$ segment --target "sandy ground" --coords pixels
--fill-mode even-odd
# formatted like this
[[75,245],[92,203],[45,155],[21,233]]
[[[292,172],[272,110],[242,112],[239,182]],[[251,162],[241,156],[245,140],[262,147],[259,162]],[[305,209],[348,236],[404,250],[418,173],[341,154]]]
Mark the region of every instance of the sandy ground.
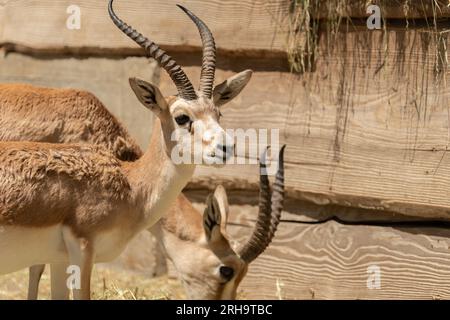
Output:
[[[151,299],[180,299],[184,298],[184,291],[178,280],[171,279],[166,276],[151,278],[137,273],[110,268],[100,267],[94,269],[92,284],[92,298],[103,300],[122,300]],[[24,270],[14,273],[0,276],[0,300],[17,299],[26,299],[28,280],[28,271]],[[48,270],[46,270],[41,281],[39,299],[50,299],[50,279]]]

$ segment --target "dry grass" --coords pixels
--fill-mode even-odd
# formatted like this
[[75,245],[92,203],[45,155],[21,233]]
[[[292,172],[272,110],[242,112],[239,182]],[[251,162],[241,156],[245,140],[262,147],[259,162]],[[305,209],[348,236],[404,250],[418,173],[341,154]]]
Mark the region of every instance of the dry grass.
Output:
[[[316,60],[318,56],[320,33],[326,33],[325,51],[331,54],[333,45],[337,42],[337,33],[343,31],[339,29],[343,25],[347,26],[342,30],[347,30],[352,23],[346,9],[352,1],[348,0],[332,0],[328,1],[320,0],[291,0],[290,14],[289,19],[289,33],[287,47],[287,53],[288,59],[292,72],[300,73],[311,72],[315,71]],[[387,56],[387,39],[386,37],[388,29],[384,20],[384,15],[383,8],[395,5],[402,7],[405,17],[405,29],[410,28],[409,17],[411,11],[418,12],[425,12],[425,7],[431,7],[434,16],[430,18],[425,18],[427,26],[420,31],[433,37],[433,44],[436,53],[435,58],[435,73],[439,76],[445,74],[448,66],[447,50],[446,43],[449,31],[438,28],[438,16],[446,2],[442,0],[422,0],[418,1],[404,0],[379,0],[377,1],[366,1],[366,6],[373,3],[379,5],[382,9],[384,42],[383,46]],[[318,19],[319,15],[323,18]]]
[[[185,297],[183,288],[178,281],[164,276],[153,278],[127,271],[103,267],[96,267],[93,274],[92,289],[92,295],[93,299],[104,300],[132,300],[181,299]],[[26,295],[28,283],[28,272],[25,270],[11,274],[0,276],[0,300],[17,299],[26,299]],[[47,269],[42,278],[40,289],[40,299],[50,299],[50,278]]]
[[[346,18],[337,13],[344,12],[349,0],[334,0],[325,2],[322,0],[291,0],[289,27],[289,33],[287,49],[288,60],[291,67],[291,71],[299,73],[311,72],[314,71],[316,58],[318,54],[319,36],[320,29],[322,24],[326,31],[328,41],[327,46],[331,46],[340,27],[342,20]],[[322,22],[317,18],[322,13],[326,13],[327,19]]]

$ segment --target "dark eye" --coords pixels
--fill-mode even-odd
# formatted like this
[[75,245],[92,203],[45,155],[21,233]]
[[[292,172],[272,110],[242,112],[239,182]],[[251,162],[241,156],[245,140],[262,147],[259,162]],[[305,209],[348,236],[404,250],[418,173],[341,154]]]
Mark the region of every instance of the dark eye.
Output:
[[220,273],[222,277],[228,281],[232,279],[234,275],[234,270],[232,268],[225,266],[221,266],[220,269]]
[[175,120],[177,124],[181,126],[186,124],[191,121],[190,117],[186,115],[181,115],[176,117],[175,116]]

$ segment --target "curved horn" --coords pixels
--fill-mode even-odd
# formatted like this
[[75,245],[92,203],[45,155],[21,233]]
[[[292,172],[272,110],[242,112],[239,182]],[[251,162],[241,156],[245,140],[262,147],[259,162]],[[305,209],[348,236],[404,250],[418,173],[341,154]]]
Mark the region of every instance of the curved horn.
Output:
[[284,189],[284,150],[287,145],[283,145],[279,153],[278,168],[273,186],[273,191],[271,199],[271,210],[272,214],[271,215],[270,230],[268,236],[268,244],[270,243],[274,236],[281,219],[281,214],[283,209],[284,197],[285,196]]
[[174,59],[171,58],[164,50],[160,49],[158,45],[144,36],[120,19],[115,13],[112,6],[113,0],[110,0],[108,7],[109,15],[116,26],[124,33],[138,44],[145,49],[148,54],[158,61],[161,66],[166,70],[176,86],[180,96],[181,97],[187,100],[194,100],[198,98],[193,86],[184,72]]
[[201,70],[200,85],[199,91],[206,97],[209,99],[213,96],[212,95],[214,80],[216,64],[216,48],[214,38],[211,31],[204,22],[183,6],[177,4],[178,7],[183,10],[196,25],[199,31],[201,37],[203,49],[202,68]]
[[268,246],[273,238],[279,223],[283,206],[284,194],[284,154],[285,144],[281,149],[279,155],[278,169],[275,180],[273,193],[271,197],[269,181],[267,176],[265,160],[266,158],[266,151],[261,158],[260,165],[261,170],[260,175],[260,188],[259,211],[255,228],[249,240],[240,251],[239,255],[245,262],[250,263],[264,251]]

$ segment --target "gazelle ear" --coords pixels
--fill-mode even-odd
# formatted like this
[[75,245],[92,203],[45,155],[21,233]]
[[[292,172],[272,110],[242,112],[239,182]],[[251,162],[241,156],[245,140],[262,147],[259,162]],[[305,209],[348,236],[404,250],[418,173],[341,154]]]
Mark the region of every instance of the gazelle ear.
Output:
[[208,242],[216,242],[221,240],[224,236],[221,229],[222,219],[222,215],[221,215],[219,203],[212,192],[207,198],[206,202],[206,206],[203,217],[203,223],[206,236]]
[[228,201],[227,196],[223,187],[219,185],[214,192],[210,194],[206,200],[206,207],[205,211],[203,215],[203,225],[208,243],[212,243],[217,244],[225,241],[227,245],[228,243],[227,236],[225,231],[228,217]]
[[[206,202],[206,206],[203,217],[203,223],[207,242],[212,251],[219,256],[227,255],[233,252],[226,235],[225,228],[227,217],[228,204],[226,200],[226,195],[224,192],[223,187],[216,189],[215,194],[211,193],[208,197]],[[220,200],[218,200],[215,195],[217,191]],[[223,205],[224,210],[220,210]]]
[[222,234],[226,235],[226,227],[228,219],[229,209],[229,207],[227,195],[225,189],[222,185],[218,185],[220,186],[217,186],[214,192],[214,197],[216,200],[218,204],[221,219],[220,222],[220,227]]
[[146,107],[158,115],[163,111],[168,110],[168,106],[158,87],[143,80],[135,78],[130,78],[129,81],[131,87],[139,101]]
[[225,104],[230,101],[240,93],[247,84],[251,78],[252,74],[252,70],[245,70],[231,77],[214,88],[213,95],[214,104],[218,107]]

